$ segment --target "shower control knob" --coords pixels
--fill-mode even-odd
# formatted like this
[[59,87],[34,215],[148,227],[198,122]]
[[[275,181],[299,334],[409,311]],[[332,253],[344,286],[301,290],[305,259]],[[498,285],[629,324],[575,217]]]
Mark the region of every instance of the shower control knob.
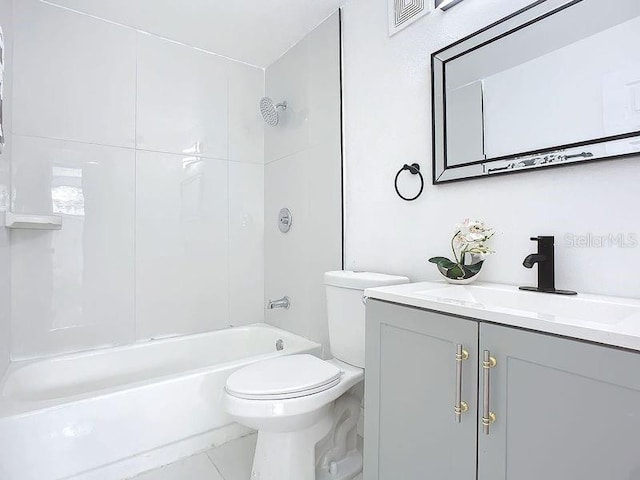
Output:
[[292,224],[292,216],[291,211],[287,208],[282,208],[279,213],[278,222],[278,226],[279,230],[283,233],[287,233],[290,229]]

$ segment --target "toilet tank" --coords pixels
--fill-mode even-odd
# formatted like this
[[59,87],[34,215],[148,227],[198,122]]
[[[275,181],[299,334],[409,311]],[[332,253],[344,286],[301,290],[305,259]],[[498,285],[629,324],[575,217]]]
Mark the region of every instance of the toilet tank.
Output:
[[367,272],[341,271],[325,272],[324,279],[326,294],[328,322],[331,352],[335,358],[352,365],[363,368],[365,363],[365,306],[363,300],[363,291],[368,288],[378,287],[409,283],[409,279],[406,277]]

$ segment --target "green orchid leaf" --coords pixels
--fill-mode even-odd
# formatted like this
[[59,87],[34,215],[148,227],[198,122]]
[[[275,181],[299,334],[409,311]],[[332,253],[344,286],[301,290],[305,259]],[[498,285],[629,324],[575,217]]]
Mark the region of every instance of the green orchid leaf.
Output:
[[454,267],[451,268],[447,270],[447,276],[450,278],[455,279],[459,279],[463,277],[464,277],[464,273],[462,269],[458,264],[454,264]]
[[480,271],[484,261],[480,261],[480,262],[470,265],[466,265],[464,268],[473,274],[477,274]]
[[431,263],[438,264],[442,261],[451,261],[447,258],[443,257],[433,257],[428,260]]
[[445,259],[437,263],[438,267],[448,270],[459,266],[458,264],[447,259]]

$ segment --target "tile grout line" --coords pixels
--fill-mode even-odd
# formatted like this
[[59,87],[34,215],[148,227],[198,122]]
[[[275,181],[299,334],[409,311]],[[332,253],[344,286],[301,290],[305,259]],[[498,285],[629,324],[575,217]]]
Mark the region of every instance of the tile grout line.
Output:
[[54,137],[42,135],[37,135],[25,133],[20,133],[14,132],[11,134],[15,137],[18,137],[34,139],[63,142],[78,144],[95,146],[107,148],[111,148],[125,150],[136,150],[135,143],[131,146],[116,145],[112,144],[95,142],[96,141],[85,141],[58,137]]
[[241,160],[236,160],[199,154],[187,154],[183,152],[179,152],[156,149],[132,147],[127,146],[117,145],[63,138],[38,135],[12,133],[12,138],[15,137],[30,139],[44,140],[54,142],[63,142],[91,146],[124,150],[132,150],[138,152],[154,153],[184,157],[186,156],[206,160],[212,160],[228,162],[239,164],[256,165],[265,165],[263,163]]
[[265,166],[277,163],[278,162],[300,154],[318,147],[321,146],[321,143],[317,143],[315,144],[310,144],[302,148],[277,158],[268,161],[267,162],[265,158]]

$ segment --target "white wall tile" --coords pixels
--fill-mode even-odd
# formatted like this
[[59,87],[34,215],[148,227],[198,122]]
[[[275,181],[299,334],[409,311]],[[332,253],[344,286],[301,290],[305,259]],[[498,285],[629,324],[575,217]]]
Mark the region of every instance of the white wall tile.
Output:
[[34,0],[15,1],[14,124],[14,131],[18,134],[62,139],[118,146],[134,146],[136,52],[135,34],[132,30],[68,11]]
[[[185,334],[264,321],[264,127],[257,104],[265,92],[263,70],[34,0],[14,1],[18,26],[15,125],[20,135],[13,170],[15,211],[35,213],[65,210],[64,229],[58,232],[28,232],[0,233],[0,267],[10,261],[10,247],[13,243],[13,276],[7,264],[5,283],[0,273],[0,373],[6,364],[10,326],[13,322],[12,349],[16,358],[55,354],[170,335]],[[10,158],[7,153],[0,157],[0,202],[9,200]],[[0,14],[10,5],[12,0],[0,0]],[[139,147],[137,151],[102,146]],[[2,301],[6,283],[7,302]],[[10,305],[15,313],[10,321]],[[11,282],[15,293],[10,299]]]
[[[292,299],[290,310],[275,309],[266,312],[267,322],[328,345],[328,329],[323,278],[323,272],[341,269],[342,253],[340,151],[339,145],[328,145],[313,148],[268,164],[265,169],[265,301],[287,295]],[[293,219],[292,229],[286,235],[279,232],[275,220],[281,207],[288,207],[292,211]]]
[[[6,144],[4,149],[0,156],[0,221],[4,221],[4,215],[9,205],[9,198],[11,167],[11,119],[12,85],[11,79],[12,69],[12,0],[0,0],[0,16],[3,20],[2,24],[5,46],[5,61],[3,112],[3,128]],[[2,378],[10,359],[11,284],[10,269],[10,238],[8,229],[2,228],[0,232],[0,378]]]
[[276,127],[265,127],[265,161],[270,162],[298,152],[320,143],[340,142],[341,127],[340,118],[341,99],[340,94],[340,55],[339,14],[336,12],[273,64],[266,69],[265,85],[267,95],[277,102],[284,100],[288,102],[288,109],[280,114],[280,124]]
[[310,312],[307,336],[325,345],[329,345],[329,338],[324,281],[323,276],[324,272],[342,269],[342,215],[341,146],[339,140],[310,148],[303,153],[306,163],[307,190],[309,209],[309,216],[312,220],[309,226],[306,247],[308,249],[309,303]]
[[262,119],[259,108],[259,101],[264,95],[264,70],[234,62],[229,62],[229,160],[257,163],[264,163],[264,133],[265,125]]
[[12,232],[12,353],[14,358],[41,356],[133,341],[134,286],[133,281],[134,225],[134,154],[132,150],[53,140],[14,136],[12,181],[13,211],[27,213],[53,213],[63,216],[63,228],[59,231],[39,231],[17,230]]
[[[287,295],[291,301],[290,309],[266,310],[266,322],[304,336],[308,330],[308,282],[307,259],[309,254],[315,254],[306,249],[310,220],[306,192],[306,174],[304,160],[301,156],[293,155],[265,165],[265,302],[270,299],[277,299]],[[279,231],[277,224],[273,219],[277,219],[279,210],[285,207],[291,209],[293,221],[291,230],[285,234]]]
[[136,174],[136,322],[138,339],[193,333],[224,328],[229,325],[228,220],[227,161],[189,156],[137,151]]
[[308,90],[309,64],[311,60],[309,56],[309,37],[305,37],[282,57],[266,69],[265,84],[266,95],[278,103],[286,101],[288,105],[286,111],[279,110],[280,118],[279,125],[275,127],[265,126],[265,162],[270,162],[303,150],[309,146],[309,101]]
[[221,159],[228,159],[228,60],[146,34],[138,34],[137,139],[137,148],[179,154],[199,155]]
[[[1,379],[9,363],[11,350],[11,255],[9,231],[4,228],[0,232],[0,377]],[[0,221],[4,222],[5,209],[0,212]],[[1,179],[0,182],[5,182]]]
[[304,153],[306,164],[307,189],[309,201],[309,215],[313,220],[309,230],[308,248],[315,253],[309,256],[310,290],[309,304],[312,314],[307,335],[326,345],[329,344],[325,294],[323,279],[323,272],[342,269],[342,193],[340,68],[339,14],[337,12],[318,27],[308,36],[309,74],[308,82],[309,122],[309,147]]
[[[274,96],[274,100],[287,99],[293,107],[282,115],[283,122],[275,128],[266,127],[265,138],[265,268],[265,301],[287,295],[291,298],[291,309],[266,311],[267,322],[323,343],[327,355],[329,341],[323,275],[325,271],[341,269],[342,263],[342,201],[341,164],[339,30],[338,16],[330,18],[266,70],[267,94]],[[281,207],[289,207],[293,214],[293,227],[289,233],[282,234],[274,222]]]
[[336,12],[315,29],[308,37],[308,139],[310,147],[322,144],[340,145],[341,140],[341,124],[340,120],[341,112],[341,74],[339,66],[340,58],[339,13]]
[[230,321],[232,325],[244,325],[264,321],[265,306],[264,301],[264,165],[233,162],[229,162],[229,267]]
[[265,66],[274,62],[287,48],[309,32],[342,4],[344,0],[285,1],[279,0],[245,2],[240,0],[231,2],[204,0],[181,1],[177,0],[48,0],[62,5],[164,37],[169,38],[254,65]]
[[[13,47],[14,43],[13,12],[13,0],[0,0],[0,26],[2,27],[4,38],[4,59],[3,98],[3,114],[2,125],[5,135],[5,139],[13,130],[12,126],[13,100]],[[9,155],[5,155],[5,161],[10,161]]]

